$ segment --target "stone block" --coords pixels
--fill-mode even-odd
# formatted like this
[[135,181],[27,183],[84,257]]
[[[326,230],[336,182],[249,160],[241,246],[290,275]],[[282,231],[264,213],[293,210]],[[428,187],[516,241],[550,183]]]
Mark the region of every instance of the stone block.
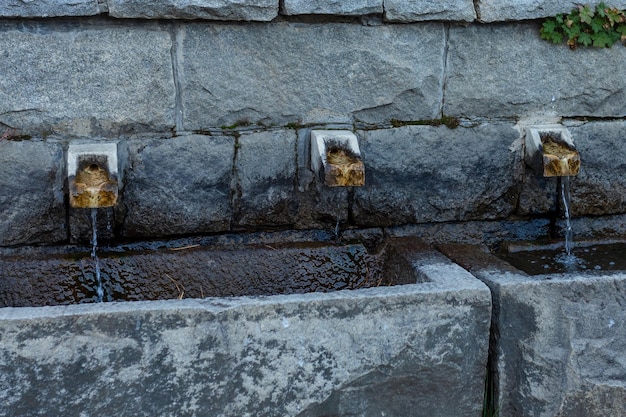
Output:
[[366,174],[366,186],[355,189],[354,216],[357,225],[384,226],[412,223],[504,218],[513,213],[517,202],[517,178],[521,164],[521,151],[510,146],[520,135],[510,124],[484,124],[476,127],[451,129],[443,126],[410,126],[361,132],[361,148]]
[[354,15],[358,16],[372,14],[379,14],[383,12],[383,0],[321,0],[313,2],[306,0],[283,0],[281,11],[282,14],[289,15],[312,14],[337,15]]
[[[517,20],[528,20],[548,17],[563,13],[568,13],[578,6],[583,3],[575,1],[553,0],[546,1],[542,0],[479,0],[477,4],[479,19],[484,22],[506,21]],[[626,9],[626,1],[622,0],[615,0],[605,4],[622,9]],[[585,1],[583,4],[596,5],[602,2],[595,0]]]
[[239,197],[236,201],[235,216],[235,222],[238,226],[255,227],[288,225],[294,222],[296,207],[295,197],[297,164],[296,159],[296,131],[291,130],[285,130],[246,134],[239,137],[236,164]]
[[207,0],[202,1],[194,0],[107,0],[110,16],[124,18],[171,19],[198,19],[238,21],[270,21],[278,15],[278,0]]
[[[297,295],[278,295],[262,297],[235,297],[43,307],[2,308],[0,316],[0,416],[47,415],[74,417],[82,415],[106,415],[142,417],[164,415],[187,417],[206,415],[219,417],[260,415],[271,417],[300,416],[410,416],[418,409],[421,415],[440,417],[480,415],[491,310],[490,290],[462,268],[429,254],[429,259],[411,256],[402,260],[421,280],[409,285]],[[405,241],[397,251],[413,248]]]
[[433,20],[456,21],[470,22],[476,19],[476,14],[473,0],[423,0],[419,1],[411,0],[384,0],[385,20],[393,22],[412,22]]
[[[297,158],[298,162],[298,212],[295,226],[304,229],[317,228],[329,230],[336,236],[340,234],[342,228],[349,221],[350,202],[349,188],[345,187],[326,187],[320,178],[317,178],[311,167],[311,157],[310,128],[303,128],[298,130]],[[336,126],[340,128],[349,128],[346,126]]]
[[572,214],[576,216],[588,216],[618,214],[626,211],[626,179],[623,174],[626,170],[626,121],[616,121],[614,122],[594,122],[573,126],[569,128],[578,151],[581,155],[581,168],[578,176],[572,178],[570,190],[572,195]]
[[579,48],[573,51],[565,45],[555,45],[540,39],[539,25],[531,23],[502,25],[473,25],[465,28],[451,27],[447,70],[448,74],[444,104],[444,114],[456,116],[479,117],[564,116],[622,117],[626,115],[626,67],[622,64],[626,59],[626,48],[616,47],[608,49],[590,48]]
[[39,0],[35,1],[13,0],[4,0],[0,5],[0,16],[5,17],[22,17],[26,18],[39,17],[79,16],[90,16],[99,14],[107,10],[102,6],[99,1],[89,0]]
[[123,231],[125,236],[139,236],[150,237],[217,232],[228,230],[232,214],[231,203],[231,184],[234,153],[234,137],[190,135],[167,139],[139,140],[129,143],[129,168],[125,174],[125,182],[123,192],[123,200],[127,211]]
[[[626,211],[626,181],[621,174],[626,168],[626,163],[624,137],[626,137],[626,124],[624,121],[598,122],[574,123],[568,127],[575,145],[580,154],[581,162],[579,175],[570,178],[571,205],[570,214],[575,217],[618,214]],[[539,177],[528,169],[521,192],[518,213],[522,215],[533,214],[543,214],[556,209],[556,199],[561,199],[561,191],[557,187],[557,179]]]
[[0,138],[0,201],[0,246],[40,243],[58,243],[67,239],[67,232],[64,187],[64,155],[62,145],[58,143],[44,142],[32,140],[14,141]]
[[351,123],[356,120],[372,123],[382,123],[393,118],[408,120],[435,118],[439,113],[441,102],[444,43],[445,34],[442,24],[427,24],[416,26],[384,26],[370,27],[354,24],[304,24],[282,22],[262,25],[221,25],[189,24],[178,33],[181,68],[180,77],[183,111],[183,125],[186,130],[196,130],[245,122],[260,125],[284,125],[298,123]]
[[76,136],[115,136],[141,131],[170,131],[174,125],[175,92],[171,56],[171,35],[155,26],[134,25],[124,26],[70,24],[56,21],[25,23],[10,22],[0,25],[0,71],[3,75],[0,79],[0,123],[36,135],[58,134]]
[[494,301],[493,345],[492,371],[495,378],[497,395],[495,407],[501,416],[540,417],[597,417],[626,415],[626,322],[622,311],[626,302],[626,273],[573,273],[530,276],[503,264],[474,249],[453,247],[445,251],[491,287]]

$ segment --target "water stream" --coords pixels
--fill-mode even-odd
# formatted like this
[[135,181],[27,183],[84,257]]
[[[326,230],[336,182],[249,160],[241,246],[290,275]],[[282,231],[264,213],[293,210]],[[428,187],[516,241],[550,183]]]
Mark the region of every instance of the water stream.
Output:
[[563,206],[565,221],[564,246],[565,252],[557,256],[555,259],[558,263],[563,264],[566,269],[571,270],[576,269],[582,260],[572,253],[574,248],[573,231],[571,221],[571,212],[570,208],[571,204],[570,181],[570,176],[565,176],[561,178],[561,195]]
[[564,212],[566,224],[565,237],[565,250],[567,255],[571,256],[574,244],[573,239],[573,232],[571,223],[570,206],[571,195],[570,194],[570,176],[566,176],[562,178],[561,188],[561,192],[563,201]]
[[97,240],[97,208],[91,208],[92,234],[92,247],[91,256],[94,262],[95,271],[96,279],[96,286],[97,302],[104,302],[104,290],[102,282],[99,259],[97,255],[97,249],[98,245]]

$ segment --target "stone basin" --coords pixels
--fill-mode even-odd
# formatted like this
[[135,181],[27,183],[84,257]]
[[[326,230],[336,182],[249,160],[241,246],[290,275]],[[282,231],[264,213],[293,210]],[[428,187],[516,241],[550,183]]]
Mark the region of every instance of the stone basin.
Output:
[[[47,290],[69,294],[70,305],[0,308],[0,416],[32,415],[199,416],[442,416],[479,416],[481,412],[491,310],[491,296],[488,287],[435,250],[413,238],[393,238],[376,245],[348,244],[265,245],[247,248],[241,252],[200,247],[159,250],[121,255],[102,254],[103,272],[114,278],[115,267],[132,266],[117,274],[127,282],[136,277],[139,289],[153,295],[155,288],[167,284],[167,300],[92,303],[88,289],[81,289],[86,297],[77,300],[67,285]],[[295,277],[306,274],[294,266],[304,247],[306,253],[339,265],[317,265],[323,279],[336,275],[341,277],[338,291],[308,292],[296,286],[275,295],[230,295],[229,291],[209,298],[208,276],[216,272],[222,258],[237,271],[254,269],[255,262],[261,262],[255,273],[244,278],[261,280],[247,286],[256,288],[268,277],[283,276],[264,269],[269,263]],[[67,257],[52,255],[39,259],[31,253],[25,258],[3,256],[0,272],[4,292],[12,288],[12,295],[3,302],[39,303],[27,287],[52,282],[52,276],[72,276]],[[224,274],[224,282],[242,280],[242,272]],[[83,268],[88,264],[84,257],[72,260]],[[44,268],[33,268],[38,261],[51,268],[47,275]],[[29,267],[20,276],[20,261]],[[136,296],[134,291],[125,291],[129,300]],[[46,276],[28,274],[35,270]]]
[[[493,302],[492,337],[490,359],[490,375],[493,400],[490,409],[498,409],[501,416],[566,417],[623,416],[626,409],[626,319],[624,313],[626,306],[626,272],[622,270],[608,270],[593,267],[601,264],[597,259],[589,263],[591,267],[565,272],[553,272],[532,275],[537,269],[524,272],[510,264],[520,262],[519,266],[531,264],[514,258],[536,259],[540,269],[552,262],[542,259],[541,253],[553,248],[539,247],[520,242],[511,245],[508,255],[498,254],[511,262],[506,262],[478,245],[444,244],[439,249],[488,285],[492,292]],[[578,242],[575,253],[605,251],[622,262],[626,254],[623,243],[609,241],[607,245]]]
[[[300,242],[278,243],[274,242],[246,244],[235,247],[216,247],[199,244],[180,243],[154,249],[138,250],[136,244],[128,249],[118,246],[98,251],[98,261],[105,301],[136,301],[169,299],[269,295],[332,291],[417,283],[424,280],[398,252],[396,245],[384,242],[369,250],[361,243],[336,244],[331,242]],[[0,257],[0,307],[35,306],[95,302],[97,281],[95,262],[88,250],[34,257],[30,254],[12,254]]]

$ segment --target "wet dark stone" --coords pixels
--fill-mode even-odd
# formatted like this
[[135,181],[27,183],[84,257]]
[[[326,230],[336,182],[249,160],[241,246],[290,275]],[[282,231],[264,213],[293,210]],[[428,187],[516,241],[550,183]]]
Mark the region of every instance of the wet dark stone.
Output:
[[[416,277],[409,264],[396,251],[385,246],[377,251],[369,252],[363,244],[332,245],[321,243],[296,243],[255,245],[242,249],[213,249],[194,244],[183,247],[136,252],[111,251],[98,254],[105,301],[128,301],[191,298],[272,295],[277,294],[298,294],[310,292],[324,292],[401,284],[416,283]],[[0,257],[0,306],[35,306],[80,303],[97,301],[96,287],[97,283],[95,264],[89,252],[70,255],[48,255],[36,259],[32,255]]]

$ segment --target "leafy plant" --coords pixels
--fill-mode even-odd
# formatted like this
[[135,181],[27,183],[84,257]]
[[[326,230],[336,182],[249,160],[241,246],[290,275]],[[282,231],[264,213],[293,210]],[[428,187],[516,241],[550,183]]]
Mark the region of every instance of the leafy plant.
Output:
[[601,48],[610,47],[616,42],[620,40],[626,44],[626,11],[607,6],[603,3],[599,3],[594,9],[588,5],[579,5],[568,14],[562,14],[546,19],[541,28],[541,38],[557,44],[567,38],[567,45],[574,50],[578,45],[599,47]]

